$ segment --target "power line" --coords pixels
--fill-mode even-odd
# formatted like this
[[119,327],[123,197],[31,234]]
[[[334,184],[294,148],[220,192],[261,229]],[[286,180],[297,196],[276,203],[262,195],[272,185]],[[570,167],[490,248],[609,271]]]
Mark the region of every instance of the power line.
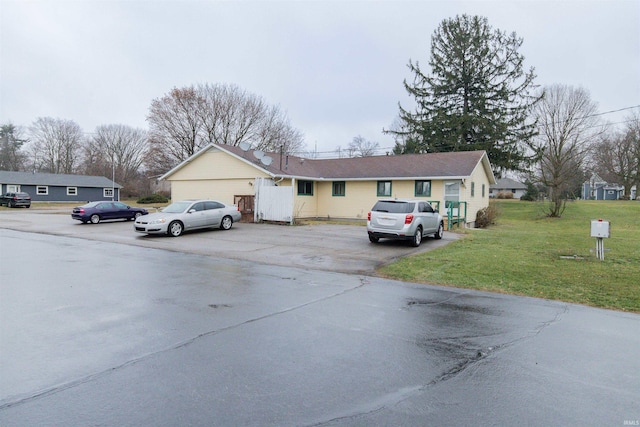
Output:
[[593,114],[589,116],[585,116],[585,118],[587,117],[591,117],[609,114],[622,111],[628,110],[636,108],[640,108],[640,105],[634,105],[636,106],[632,106],[610,111],[599,113]]

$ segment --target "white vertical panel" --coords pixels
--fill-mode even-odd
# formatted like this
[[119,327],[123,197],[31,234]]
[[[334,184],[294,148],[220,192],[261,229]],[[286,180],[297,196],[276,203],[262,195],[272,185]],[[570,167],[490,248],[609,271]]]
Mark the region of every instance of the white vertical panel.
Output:
[[292,188],[288,186],[282,187],[275,186],[272,180],[266,179],[256,179],[256,196],[255,203],[256,221],[268,221],[289,222],[293,222],[293,193]]

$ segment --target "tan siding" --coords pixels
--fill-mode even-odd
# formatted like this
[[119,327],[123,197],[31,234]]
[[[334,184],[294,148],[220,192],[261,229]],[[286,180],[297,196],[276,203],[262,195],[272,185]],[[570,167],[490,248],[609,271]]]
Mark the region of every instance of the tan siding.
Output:
[[294,197],[294,218],[314,218],[318,217],[318,182],[314,182],[313,196],[302,195],[298,195],[297,188],[298,184],[298,180],[295,180]]
[[[489,200],[489,180],[480,162],[472,173],[471,177],[466,180],[466,187],[463,187],[465,200],[468,202],[467,209],[467,224],[472,225],[475,223],[476,216],[478,211],[488,206]],[[471,182],[475,183],[474,197],[471,196]],[[484,198],[482,194],[482,186],[485,185]]]
[[195,159],[185,167],[175,172],[170,178],[171,182],[190,180],[239,179],[243,178],[252,179],[256,177],[267,177],[268,175],[255,167],[218,150],[212,149],[201,155]]
[[172,181],[172,191],[171,196],[173,201],[188,199],[211,199],[218,200],[224,203],[230,204],[234,204],[234,196],[239,195],[255,195],[253,187],[248,184],[254,180],[240,179],[242,180],[209,180],[187,181]]
[[171,183],[171,200],[195,199],[204,198],[218,200],[224,203],[233,204],[235,195],[251,195],[255,193],[252,185],[256,177],[269,177],[265,173],[221,151],[213,149],[193,160],[189,165],[175,172],[169,179]]
[[366,219],[367,214],[377,199],[376,196],[376,182],[368,181],[349,181],[345,182],[345,196],[332,196],[333,182],[322,182],[319,186],[319,207],[318,216],[324,218],[339,218]]
[[[377,196],[377,181],[346,181],[345,186],[345,196],[332,196],[332,191],[333,181],[323,182],[317,184],[318,192],[318,211],[317,216],[321,218],[339,218],[366,219],[367,214],[376,201],[383,198]],[[392,183],[392,198],[415,198],[415,180],[394,180]],[[442,204],[444,187],[441,181],[432,181],[432,190],[431,197],[420,198],[430,201],[439,200]]]

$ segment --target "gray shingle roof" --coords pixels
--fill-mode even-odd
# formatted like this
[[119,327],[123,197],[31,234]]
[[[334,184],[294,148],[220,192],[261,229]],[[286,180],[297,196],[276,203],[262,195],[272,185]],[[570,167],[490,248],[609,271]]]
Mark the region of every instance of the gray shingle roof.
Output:
[[515,189],[526,190],[526,185],[522,183],[509,178],[501,178],[497,180],[496,184],[490,186],[491,189],[499,190],[500,189],[509,189],[507,190]]
[[[13,171],[0,171],[0,184],[31,185],[66,186],[96,188],[108,188],[112,186],[112,181],[104,176],[97,176],[79,175],[63,174],[41,173],[19,172]],[[122,186],[116,183],[114,188],[122,188]]]
[[274,160],[267,166],[261,163],[253,154],[253,150],[243,151],[240,147],[212,144],[212,146],[221,149],[250,162],[276,176],[283,176],[304,177],[318,179],[344,179],[409,178],[430,177],[434,178],[461,177],[469,177],[486,155],[484,151],[474,151],[401,155],[379,156],[333,159],[305,159],[291,155],[285,156],[275,153],[265,153]]

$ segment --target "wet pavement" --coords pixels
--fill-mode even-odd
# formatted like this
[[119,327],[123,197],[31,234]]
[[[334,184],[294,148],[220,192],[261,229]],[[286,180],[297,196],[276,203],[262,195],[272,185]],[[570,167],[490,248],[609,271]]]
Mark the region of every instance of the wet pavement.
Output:
[[327,224],[296,226],[247,223],[236,223],[231,230],[204,230],[187,233],[177,238],[165,236],[149,236],[133,232],[133,223],[129,221],[114,221],[97,224],[84,224],[70,217],[70,209],[38,210],[33,209],[0,209],[0,227],[9,229],[119,243],[144,247],[191,253],[284,266],[318,269],[335,272],[374,274],[375,268],[383,264],[391,262],[402,257],[435,249],[458,239],[460,235],[446,231],[442,241],[426,237],[419,248],[413,248],[407,242],[384,240],[375,245],[370,243],[364,226],[352,225]]
[[520,423],[534,425],[617,425],[639,419],[640,383],[640,316],[547,301],[403,283],[371,277],[268,265],[66,237],[0,230],[3,263],[29,267],[5,270],[1,281],[0,426],[161,425],[500,425]]
[[[511,425],[637,425],[640,417],[640,316],[550,301],[385,280],[365,274],[346,274],[311,268],[299,268],[100,240],[5,229],[0,223],[0,258],[3,266],[0,281],[0,426],[212,426]],[[201,239],[227,233],[215,231],[190,235]],[[183,241],[179,238],[153,238],[161,242]]]

